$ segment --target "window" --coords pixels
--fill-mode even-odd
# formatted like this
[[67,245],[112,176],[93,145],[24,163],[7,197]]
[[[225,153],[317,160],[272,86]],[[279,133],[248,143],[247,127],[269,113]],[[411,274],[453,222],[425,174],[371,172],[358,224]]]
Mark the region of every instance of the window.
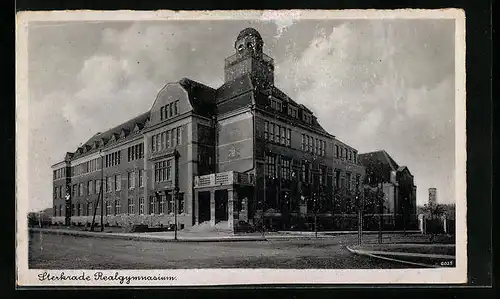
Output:
[[268,132],[269,128],[269,122],[267,121],[265,121],[264,126],[264,139],[267,140],[268,140],[269,134],[268,135],[269,130]]
[[285,127],[281,127],[280,129],[281,135],[281,141],[280,143],[284,145],[286,144],[286,129]]
[[107,216],[111,215],[111,203],[110,201],[106,201],[106,214]]
[[171,131],[169,130],[165,133],[167,133],[166,138],[166,144],[167,148],[170,148],[172,146],[171,137]]
[[305,134],[302,134],[301,149],[301,150],[305,150],[306,146],[306,138]]
[[54,187],[54,190],[53,195],[54,199],[57,198],[58,188],[59,187]]
[[173,197],[171,193],[167,193],[166,199],[167,209],[167,214],[172,214],[174,211],[174,204]]
[[339,157],[339,146],[337,145],[335,145],[335,155],[338,159]]
[[114,181],[115,185],[115,189],[116,191],[120,191],[121,189],[121,175],[115,175],[114,177],[115,183]]
[[143,143],[142,143],[128,147],[128,160],[129,162],[135,160],[143,158]]
[[63,186],[60,186],[59,189],[59,198],[63,198]]
[[353,154],[353,160],[356,164],[357,162],[357,154],[355,151]]
[[162,182],[166,180],[166,161],[164,160],[165,161],[160,161],[155,163],[154,165],[155,173],[155,182]]
[[87,215],[89,216],[93,216],[92,211],[92,203],[89,202],[87,205]]
[[338,188],[340,187],[340,170],[335,170],[335,187]]
[[139,187],[143,187],[144,185],[144,170],[139,170]]
[[280,126],[275,124],[274,127],[274,133],[275,137],[274,138],[274,142],[279,143],[280,141]]
[[164,114],[165,110],[165,106],[162,106],[160,109],[160,120],[164,120],[165,118],[164,116],[165,112]]
[[128,201],[128,214],[132,215],[135,214],[134,206],[134,202],[133,198],[129,198]]
[[91,180],[87,182],[87,194],[90,195],[93,193],[93,181]]
[[156,140],[157,136],[155,135],[152,136],[152,142],[151,140],[152,146],[152,152],[156,152],[157,151],[156,144]]
[[173,105],[171,104],[168,105],[169,113],[169,117],[170,117],[174,116]]
[[161,194],[160,196],[159,209],[159,214],[164,214],[165,202],[165,194]]
[[307,175],[307,169],[306,162],[304,161],[302,162],[301,173],[301,181],[304,182],[306,181]]
[[286,146],[291,146],[291,129],[288,129],[287,127],[286,132]]
[[169,182],[171,180],[172,170],[172,160],[167,160],[166,171],[166,178]]
[[78,196],[83,196],[84,192],[83,187],[83,183],[79,183],[78,188]]
[[177,127],[176,131],[177,135],[177,145],[180,145],[181,143],[181,128],[183,127]]
[[72,194],[73,198],[75,196],[77,196],[77,186],[75,183],[72,187]]
[[121,204],[119,200],[115,200],[115,215],[119,215],[121,212]]
[[276,177],[276,157],[273,155],[266,155],[266,170],[265,172],[268,177]]
[[271,108],[280,112],[282,111],[282,102],[280,100],[273,98],[271,100]]
[[135,187],[135,171],[131,171],[127,173],[127,184],[129,189],[134,189]]
[[281,157],[281,178],[286,180],[290,180],[291,178],[291,161],[290,159],[285,157]]
[[309,137],[309,152],[310,152],[312,153],[314,149],[313,150],[313,145],[314,141],[312,137]]
[[174,113],[176,116],[179,112],[179,110],[178,103],[180,101],[175,101],[174,104]]
[[346,177],[347,189],[350,190],[351,190],[352,185],[351,184],[351,173],[346,173]]
[[79,203],[77,203],[77,216],[81,216],[82,214],[82,205]]
[[155,200],[156,200],[155,196],[151,196],[149,199],[149,214],[155,214]]
[[98,194],[100,192],[101,186],[101,180],[99,179],[100,180],[96,180],[95,183],[95,194]]
[[177,142],[176,139],[176,132],[175,128],[171,130],[171,145],[174,146],[175,146]]
[[106,177],[105,186],[106,192],[109,193],[111,192],[112,188],[112,179],[114,178],[110,177]]
[[288,106],[288,115],[294,118],[297,118],[297,113],[298,115],[297,110],[298,112],[297,108],[290,106]]
[[160,145],[159,148],[163,150],[164,149],[166,148],[166,132],[162,132],[161,134],[160,132],[160,138],[159,136],[160,141]]
[[139,213],[140,215],[144,215],[144,199],[143,197],[139,197]]

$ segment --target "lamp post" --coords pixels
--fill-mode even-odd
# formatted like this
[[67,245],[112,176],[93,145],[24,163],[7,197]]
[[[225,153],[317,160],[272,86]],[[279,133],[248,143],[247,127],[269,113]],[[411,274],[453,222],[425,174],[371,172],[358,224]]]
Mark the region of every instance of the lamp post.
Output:
[[177,222],[177,218],[178,210],[177,206],[179,198],[179,160],[179,153],[177,149],[176,148],[174,152],[175,164],[175,177],[174,184],[175,182],[174,193],[174,224],[175,222],[174,229],[174,240],[178,241],[177,240],[177,236],[178,230],[177,226],[178,226]]
[[[104,213],[104,208],[103,204],[104,204],[103,196],[103,192],[101,192],[101,199],[100,204],[101,208],[100,223],[100,227],[101,233],[104,229],[104,225],[103,221]],[[101,191],[103,191],[103,180],[104,168],[102,151],[101,149],[99,152],[99,154],[101,158]]]

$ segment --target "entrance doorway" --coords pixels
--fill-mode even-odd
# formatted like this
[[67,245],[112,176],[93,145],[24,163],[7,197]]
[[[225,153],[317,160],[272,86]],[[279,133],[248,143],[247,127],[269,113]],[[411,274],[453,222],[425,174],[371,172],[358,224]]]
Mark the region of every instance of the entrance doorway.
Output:
[[206,221],[210,221],[210,193],[209,191],[205,191],[203,192],[199,192],[198,195],[198,223],[202,223]]
[[215,221],[216,223],[222,221],[228,221],[228,195],[227,190],[216,190],[215,193]]

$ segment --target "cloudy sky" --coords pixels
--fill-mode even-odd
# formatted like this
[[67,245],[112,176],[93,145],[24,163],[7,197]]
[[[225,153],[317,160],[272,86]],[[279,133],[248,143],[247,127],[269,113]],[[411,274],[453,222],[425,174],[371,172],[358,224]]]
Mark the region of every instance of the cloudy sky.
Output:
[[438,187],[438,202],[454,202],[454,20],[368,20],[234,21],[177,21],[30,23],[28,32],[29,100],[29,181],[30,211],[52,206],[51,164],[61,161],[66,151],[74,151],[78,145],[97,132],[119,124],[149,109],[157,93],[165,83],[187,77],[216,88],[223,83],[224,58],[234,53],[233,43],[240,30],[250,26],[256,28],[264,38],[264,51],[276,60],[275,84],[297,101],[311,108],[325,128],[334,135],[363,152],[384,149],[401,165],[407,165],[414,176],[417,187],[417,202],[422,205],[427,199],[427,188]]

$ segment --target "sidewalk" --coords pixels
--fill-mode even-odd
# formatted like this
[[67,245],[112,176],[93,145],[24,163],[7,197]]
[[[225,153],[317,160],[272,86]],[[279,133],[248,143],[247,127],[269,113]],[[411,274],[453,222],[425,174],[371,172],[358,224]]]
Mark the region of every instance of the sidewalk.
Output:
[[202,236],[200,234],[192,233],[178,232],[178,237],[176,241],[174,238],[174,232],[162,232],[140,233],[129,233],[107,232],[98,232],[82,231],[66,229],[34,228],[30,228],[30,232],[41,232],[45,233],[83,237],[102,238],[132,240],[140,241],[163,242],[216,242],[239,241],[262,241],[267,240],[261,236],[263,235],[242,235],[220,234],[210,233],[212,234],[206,234]]
[[[431,261],[436,260],[455,260],[455,255],[443,254],[422,253],[410,252],[404,252],[389,250],[368,250],[368,248],[362,248],[358,245],[345,246],[351,253],[381,259],[417,266],[431,268],[436,268],[440,265],[432,264]],[[445,244],[383,244],[389,248],[393,245],[397,245],[397,247],[405,247],[411,250],[411,248],[433,247],[437,248],[452,247],[455,245]],[[418,262],[410,261],[414,258],[425,261],[427,262]]]

